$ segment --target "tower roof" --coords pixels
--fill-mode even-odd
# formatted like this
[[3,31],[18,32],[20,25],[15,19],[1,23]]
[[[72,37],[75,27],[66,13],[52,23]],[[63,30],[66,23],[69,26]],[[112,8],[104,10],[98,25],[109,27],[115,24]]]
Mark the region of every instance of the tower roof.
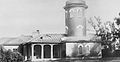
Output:
[[81,0],[69,0],[66,2],[66,6],[68,4],[85,4],[85,1]]
[[80,0],[70,0],[66,1],[66,6],[64,8],[65,10],[72,7],[81,7],[88,8],[88,7],[85,2],[86,1]]

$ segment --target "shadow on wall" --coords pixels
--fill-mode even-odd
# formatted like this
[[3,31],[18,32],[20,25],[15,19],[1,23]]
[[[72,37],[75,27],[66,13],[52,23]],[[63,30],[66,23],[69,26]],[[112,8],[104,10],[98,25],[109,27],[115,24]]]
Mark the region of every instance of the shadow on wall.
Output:
[[[73,47],[69,47],[69,51],[71,49],[72,50],[71,54],[66,53],[68,58],[74,58],[87,57],[97,57],[95,58],[100,57],[101,57],[102,53],[101,55],[101,44],[97,43],[90,44],[88,43],[82,43],[84,44],[78,43],[74,43],[74,46]],[[66,50],[67,50],[67,49],[66,48]]]

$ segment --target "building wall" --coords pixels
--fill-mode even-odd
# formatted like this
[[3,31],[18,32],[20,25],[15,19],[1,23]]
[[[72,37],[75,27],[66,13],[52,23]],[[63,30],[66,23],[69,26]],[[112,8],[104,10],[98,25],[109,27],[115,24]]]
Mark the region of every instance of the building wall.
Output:
[[5,46],[3,47],[7,50],[11,49],[9,50],[13,51],[13,49],[18,49],[19,46]]
[[69,59],[69,57],[73,58],[78,57],[78,58],[87,57],[95,57],[95,58],[99,57],[100,59],[101,55],[101,44],[99,43],[66,43],[66,55]]
[[61,58],[65,58],[66,56],[65,52],[66,50],[65,46],[66,48],[66,44],[64,43],[32,43],[30,44],[26,44],[19,47],[19,52],[23,55],[25,60],[36,61],[49,60],[56,60]]

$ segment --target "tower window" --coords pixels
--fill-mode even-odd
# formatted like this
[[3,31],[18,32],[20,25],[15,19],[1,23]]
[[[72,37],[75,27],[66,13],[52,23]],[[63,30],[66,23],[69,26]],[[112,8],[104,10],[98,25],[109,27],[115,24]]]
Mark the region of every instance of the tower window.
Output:
[[70,17],[82,17],[83,12],[82,8],[73,8],[71,9],[70,9],[69,13],[70,11]]
[[65,32],[67,35],[68,31],[68,26],[65,26]]

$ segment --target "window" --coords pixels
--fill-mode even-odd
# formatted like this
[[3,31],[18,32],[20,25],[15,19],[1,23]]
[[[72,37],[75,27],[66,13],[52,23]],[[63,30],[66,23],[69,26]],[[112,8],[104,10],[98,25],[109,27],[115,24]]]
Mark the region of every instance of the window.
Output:
[[78,8],[74,8],[70,9],[69,13],[70,11],[70,18],[75,17],[82,17],[83,13],[83,12],[82,8],[76,7]]
[[67,35],[68,31],[68,26],[65,26],[65,32]]
[[34,56],[36,56],[36,59],[40,59],[41,57],[41,45],[35,45],[34,48]]
[[44,58],[51,58],[51,46],[49,45],[44,45]]
[[90,53],[90,45],[86,45],[85,48],[86,46],[86,53]]
[[88,44],[87,46],[87,50],[90,51],[90,48]]
[[54,45],[53,48],[53,58],[60,58],[60,45]]
[[82,46],[79,46],[79,54],[82,54]]

